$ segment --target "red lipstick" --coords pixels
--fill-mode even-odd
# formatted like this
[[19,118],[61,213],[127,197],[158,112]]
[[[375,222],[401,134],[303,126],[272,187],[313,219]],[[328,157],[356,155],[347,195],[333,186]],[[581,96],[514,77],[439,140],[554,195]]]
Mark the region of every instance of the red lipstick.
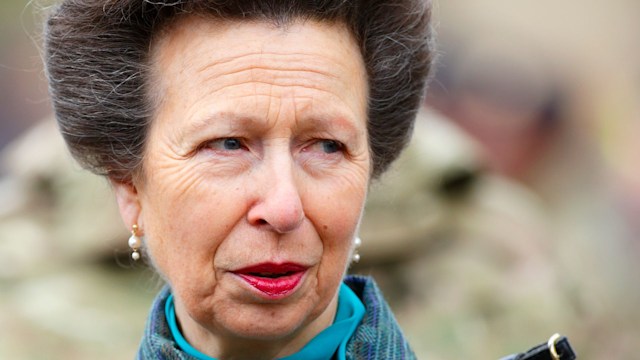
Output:
[[276,263],[262,263],[235,271],[233,272],[253,287],[272,299],[278,299],[286,297],[294,291],[304,275],[308,267],[292,263],[274,264]]

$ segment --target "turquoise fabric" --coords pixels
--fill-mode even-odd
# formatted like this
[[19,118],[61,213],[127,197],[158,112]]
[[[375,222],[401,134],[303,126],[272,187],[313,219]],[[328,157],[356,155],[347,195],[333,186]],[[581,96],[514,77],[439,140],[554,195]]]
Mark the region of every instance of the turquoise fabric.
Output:
[[[365,308],[362,302],[347,285],[343,283],[340,288],[338,298],[338,307],[334,322],[331,326],[324,330],[315,337],[297,353],[280,359],[283,360],[329,360],[337,353],[339,360],[346,360],[346,344],[355,331],[358,325],[364,316]],[[216,360],[199,351],[190,345],[182,335],[177,324],[173,299],[173,295],[169,295],[165,304],[165,313],[171,334],[179,347],[186,353],[199,360]]]

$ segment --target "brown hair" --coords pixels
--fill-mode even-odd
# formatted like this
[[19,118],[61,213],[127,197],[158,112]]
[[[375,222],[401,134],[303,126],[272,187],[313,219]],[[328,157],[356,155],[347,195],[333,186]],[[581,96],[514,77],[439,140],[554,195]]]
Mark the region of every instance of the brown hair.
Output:
[[153,37],[169,23],[186,14],[202,14],[226,19],[271,21],[280,27],[298,19],[342,22],[348,27],[359,45],[367,70],[369,90],[368,109],[368,129],[373,163],[371,176],[378,177],[399,154],[409,139],[417,110],[422,99],[433,53],[430,24],[431,6],[429,0],[308,0],[157,0],[65,0],[52,11],[45,28],[45,61],[51,96],[60,129],[74,157],[85,167],[98,174],[105,175],[119,181],[129,181],[141,164],[147,128],[153,111],[148,86],[149,53]]

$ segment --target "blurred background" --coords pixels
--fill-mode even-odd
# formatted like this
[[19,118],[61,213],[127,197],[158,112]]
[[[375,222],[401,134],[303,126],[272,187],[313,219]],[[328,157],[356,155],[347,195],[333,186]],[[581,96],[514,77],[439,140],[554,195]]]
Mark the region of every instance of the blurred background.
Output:
[[[439,40],[436,70],[409,149],[385,177],[373,185],[361,233],[361,261],[351,271],[375,275],[420,359],[493,359],[531,347],[559,331],[570,338],[581,359],[632,359],[640,352],[640,215],[640,104],[640,2],[633,0],[592,1],[588,0],[451,0],[436,2],[434,22]],[[133,359],[150,304],[161,283],[146,266],[130,264],[126,245],[128,235],[120,221],[107,182],[84,172],[70,160],[53,123],[38,47],[43,4],[4,0],[0,6],[0,335],[0,359]]]

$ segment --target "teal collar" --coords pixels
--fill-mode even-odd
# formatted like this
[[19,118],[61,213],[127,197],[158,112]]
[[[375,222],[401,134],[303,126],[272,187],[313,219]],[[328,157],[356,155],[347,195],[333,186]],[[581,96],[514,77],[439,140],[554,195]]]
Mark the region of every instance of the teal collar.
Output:
[[[279,360],[330,360],[336,353],[339,360],[345,360],[346,346],[348,341],[351,337],[364,315],[365,311],[364,305],[350,288],[346,284],[342,283],[339,291],[337,312],[333,324],[318,334],[298,352]],[[182,335],[177,324],[173,298],[171,294],[166,301],[165,312],[168,324],[172,335],[179,348],[186,353],[200,360],[215,360],[215,359],[202,353],[190,345]]]

